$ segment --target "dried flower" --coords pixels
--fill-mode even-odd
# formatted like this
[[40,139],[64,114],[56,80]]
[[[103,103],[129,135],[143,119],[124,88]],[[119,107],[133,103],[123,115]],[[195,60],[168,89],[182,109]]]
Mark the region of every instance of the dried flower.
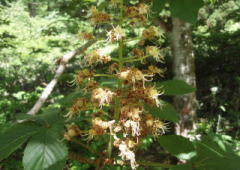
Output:
[[140,40],[138,43],[139,46],[144,46],[145,42],[144,40]]
[[163,62],[164,56],[162,55],[161,54],[159,49],[155,46],[147,46],[146,49],[146,53],[151,56],[158,62]]
[[86,61],[88,61],[88,65],[92,65],[94,63],[104,63],[104,64],[111,61],[111,56],[110,56],[106,54],[106,50],[104,49],[98,49],[91,51],[91,53],[89,55],[85,56]]
[[108,72],[111,74],[113,74],[115,71],[116,73],[119,67],[117,63],[114,63],[110,65],[108,69]]
[[91,80],[87,82],[84,89],[87,91],[92,90],[98,87],[99,85],[99,83],[93,80]]
[[86,110],[87,110],[88,106],[88,102],[87,99],[83,98],[78,98],[80,99],[77,99],[71,107],[70,110],[65,116],[66,117],[69,119],[71,119],[80,112]]
[[64,135],[64,138],[67,140],[71,140],[71,138],[79,135],[82,133],[79,127],[75,125],[70,125],[72,126],[68,126],[67,131]]
[[148,68],[148,73],[151,74],[158,74],[162,77],[164,77],[164,75],[163,75],[165,71],[166,70],[164,70],[152,65],[151,64]]
[[158,92],[156,88],[154,87],[148,87],[144,89],[144,93],[147,97],[147,99],[155,101],[156,106],[159,107],[161,106],[161,103],[159,99],[157,98],[163,94],[163,92]]
[[145,53],[144,55],[144,51],[142,51],[142,50],[138,48],[134,48],[132,52],[133,52],[134,56],[140,57],[138,58],[144,57]]
[[148,14],[150,11],[150,9],[149,5],[142,3],[141,2],[138,6],[138,10],[139,14]]
[[126,36],[124,30],[119,26],[116,27],[111,30],[112,31],[107,32],[107,36],[108,38],[107,40],[111,42],[120,41]]
[[137,7],[133,6],[131,7],[127,7],[125,13],[127,17],[132,17],[130,18],[137,17],[139,15],[139,11]]
[[84,40],[91,40],[95,37],[90,33],[83,33],[81,34]]
[[88,137],[87,138],[88,141],[93,139],[95,136],[99,135],[103,135],[101,133],[99,134],[97,132],[95,129],[89,129],[87,133]]
[[110,20],[110,15],[104,12],[101,12],[97,10],[96,6],[92,6],[89,13],[91,17],[91,20],[92,24],[95,24],[93,25],[103,23]]
[[97,101],[100,107],[100,109],[103,105],[107,105],[110,104],[110,103],[112,99],[113,95],[115,95],[115,93],[114,93],[108,89],[96,88],[98,89],[94,89],[92,92],[92,101]]
[[125,15],[130,18],[131,18],[130,20],[130,24],[133,25],[139,24],[141,23],[145,23],[146,21],[146,16],[144,16],[148,14],[150,10],[148,9],[150,9],[148,5],[142,3],[137,6],[135,6],[127,7],[125,11]]
[[91,71],[87,69],[83,69],[85,70],[78,71],[75,77],[74,84],[75,82],[78,86],[81,85],[84,80],[84,79],[92,77],[94,75],[94,71],[91,70]]
[[144,30],[143,32],[143,36],[146,40],[147,39],[151,40],[155,38],[160,37],[162,36],[162,32],[160,32],[160,29],[154,26],[153,26],[149,27],[149,28]]
[[166,128],[165,124],[161,121],[157,119],[155,120],[154,120],[152,128],[152,132],[154,136],[158,136],[164,134],[166,129]]
[[131,167],[132,169],[136,169],[138,165],[136,162],[135,157],[135,153],[132,151],[130,149],[125,141],[121,141],[121,142],[118,147],[120,151],[120,152],[119,156],[124,160],[129,160],[130,162]]
[[135,137],[136,136],[140,136],[141,132],[140,134],[140,122],[138,121],[128,120],[126,121],[125,121],[123,125],[126,130],[127,131],[131,131],[132,132],[132,136]]
[[148,75],[144,74],[139,70],[136,68],[127,68],[129,69],[124,69],[118,73],[117,74],[118,78],[122,80],[126,80],[132,83],[133,84],[133,88],[135,89],[135,85],[137,81],[142,81],[143,87],[145,87],[145,81],[152,81],[148,79],[147,78],[147,77],[150,78],[154,75]]
[[123,106],[121,109],[121,119],[130,119],[136,121],[140,121],[141,117],[140,119],[140,115],[143,111],[143,107],[138,106],[134,106],[132,103],[128,103],[128,105]]

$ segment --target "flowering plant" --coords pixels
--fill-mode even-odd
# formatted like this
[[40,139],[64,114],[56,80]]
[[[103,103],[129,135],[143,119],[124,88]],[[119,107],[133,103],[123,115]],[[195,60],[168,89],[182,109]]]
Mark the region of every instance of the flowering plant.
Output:
[[[152,25],[148,18],[150,14],[150,4],[144,3],[140,3],[136,5],[130,5],[121,0],[111,0],[110,5],[103,10],[98,10],[96,6],[92,6],[89,12],[89,17],[93,26],[99,27],[110,26],[110,30],[106,32],[105,44],[110,45],[115,44],[118,48],[109,53],[106,52],[106,48],[91,49],[83,58],[82,65],[83,69],[78,71],[73,82],[78,88],[85,90],[85,95],[74,102],[65,116],[67,120],[71,122],[76,116],[84,116],[89,117],[90,127],[87,129],[81,129],[81,125],[77,124],[69,124],[65,135],[65,139],[70,140],[76,136],[83,136],[87,135],[87,140],[89,141],[100,138],[100,136],[107,135],[109,139],[106,151],[106,160],[110,160],[111,164],[117,164],[130,163],[132,169],[136,169],[138,165],[136,158],[135,151],[140,144],[145,136],[150,134],[156,137],[165,133],[166,127],[164,122],[153,116],[145,107],[147,105],[151,107],[161,108],[163,104],[159,97],[165,92],[151,82],[155,76],[163,76],[164,69],[151,65],[146,69],[140,69],[134,66],[134,62],[145,64],[148,59],[152,58],[157,62],[164,63],[164,49],[159,48],[156,44],[159,39],[164,38],[163,32],[157,27]],[[98,77],[106,77],[116,82],[116,86],[108,87],[98,82]],[[129,42],[135,40],[134,48],[129,52],[125,52]],[[100,66],[107,66],[108,68],[105,73],[93,68]],[[91,33],[83,33],[83,37],[88,40],[95,36]],[[113,147],[118,148],[118,155],[121,161],[117,157],[113,157]],[[137,34],[135,29],[140,30]],[[118,55],[114,55],[117,50]],[[146,23],[149,27],[145,28]]]

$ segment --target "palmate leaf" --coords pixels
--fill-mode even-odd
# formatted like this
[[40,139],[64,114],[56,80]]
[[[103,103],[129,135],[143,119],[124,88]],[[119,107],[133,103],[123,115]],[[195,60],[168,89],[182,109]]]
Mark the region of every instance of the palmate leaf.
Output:
[[210,135],[208,136],[203,136],[201,141],[200,142],[196,142],[196,148],[197,154],[198,156],[193,160],[196,162],[201,162],[201,164],[197,165],[200,169],[213,170],[211,169],[224,170],[234,170],[239,169],[240,156],[235,153],[234,149],[230,144],[226,144],[225,142],[220,136],[216,135]]
[[167,135],[159,137],[159,142],[164,149],[165,149],[171,154],[175,156],[180,159],[185,160],[189,160],[193,157],[196,156],[196,152],[193,143],[188,140],[188,139],[181,136],[175,135]]
[[63,119],[61,118],[60,114],[60,110],[58,109],[46,109],[43,114],[36,115],[20,114],[19,114],[16,116],[17,120],[21,120],[35,122],[44,126],[50,126],[54,123],[59,121]]
[[182,95],[193,92],[195,91],[195,87],[194,89],[193,87],[189,85],[185,82],[181,80],[167,80],[169,81],[158,82],[157,81],[156,86],[162,88],[164,91],[164,95]]
[[60,135],[58,134],[62,133],[62,130],[63,122],[60,121],[55,123],[49,128],[42,128],[40,132],[34,135],[27,145],[24,152],[23,163],[24,169],[27,170],[45,170],[49,169],[50,170],[59,170],[63,169],[65,160],[67,155],[67,149],[64,143],[60,139]]
[[21,113],[16,115],[16,119],[22,121],[22,120],[27,121],[35,122],[41,124],[45,124],[45,122],[41,117],[40,119],[39,115],[32,115]]
[[39,131],[40,127],[35,124],[28,122],[24,122],[26,123],[22,123],[16,124],[11,127],[1,134],[0,135],[0,161],[6,158],[13,152],[17,149],[24,143],[28,140],[27,139]]
[[191,142],[188,139],[181,136],[173,135],[168,135],[166,136],[162,136],[159,138],[159,142],[163,148],[167,150],[171,154],[175,156],[180,159],[184,159],[189,161],[189,163],[181,165],[177,165],[171,168],[171,170],[192,170],[196,169],[213,170],[217,169],[218,170],[234,170],[239,169],[240,156],[235,153],[234,147],[226,143],[219,135],[214,135],[202,136],[200,141]]
[[161,107],[152,107],[145,105],[145,109],[155,117],[161,118],[161,119],[170,121],[175,122],[177,122],[179,119],[178,114],[174,107],[169,103],[161,101],[163,102],[161,103],[163,103]]

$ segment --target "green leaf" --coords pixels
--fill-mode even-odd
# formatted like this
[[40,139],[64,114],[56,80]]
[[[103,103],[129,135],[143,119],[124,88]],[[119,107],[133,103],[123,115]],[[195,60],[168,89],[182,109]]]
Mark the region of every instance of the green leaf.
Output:
[[43,114],[36,115],[41,119],[44,120],[47,125],[49,126],[53,124],[58,121],[62,120],[62,118],[60,114],[60,110],[59,109],[55,109],[52,108],[45,110]]
[[184,160],[188,160],[195,156],[196,156],[195,148],[194,147],[193,143],[188,140],[188,139],[181,136],[175,135],[164,135],[166,136],[162,136],[159,138],[159,142],[164,149],[165,149],[171,154],[175,156],[180,159]]
[[170,8],[171,14],[173,17],[177,17],[183,20],[192,24],[194,24],[196,23],[199,9],[204,5],[203,0],[153,0],[152,11],[153,13],[152,18],[158,17],[159,14],[164,7],[166,3],[168,3],[170,4]]
[[25,114],[19,113],[21,114],[16,115],[16,119],[18,120],[31,121],[41,124],[44,124],[46,122],[42,119],[38,117],[40,116],[36,115],[33,115]]
[[61,99],[58,101],[62,106],[69,107],[73,104],[74,100],[76,100],[78,98],[83,97],[84,92],[82,90],[79,90],[75,91],[69,94],[65,97],[62,99]]
[[195,87],[194,89],[193,87],[189,85],[185,82],[181,80],[169,80],[167,81],[161,82],[157,82],[157,86],[162,88],[164,90],[164,94],[167,95],[181,95],[193,92],[195,91]]
[[155,18],[159,16],[159,14],[164,7],[166,3],[170,1],[171,0],[153,0],[153,4],[151,8],[152,14],[152,16],[150,17]]
[[118,87],[118,83],[117,79],[113,78],[109,78],[105,79],[107,78],[102,78],[100,81],[100,86],[101,86],[109,88],[117,88]]
[[39,129],[40,127],[34,124],[29,122],[25,122],[25,123],[16,124],[11,127],[4,132],[0,134],[0,161],[6,158],[13,152],[17,149],[24,143],[26,142],[28,138],[35,134]]
[[60,128],[61,124],[57,123],[50,128],[42,128],[40,132],[34,135],[27,145],[24,152],[23,163],[24,169],[27,170],[47,170],[45,169],[54,170],[58,170],[63,169],[64,165],[63,161],[64,162],[67,156],[67,149],[65,145],[56,134],[62,133],[61,132]]
[[192,24],[194,24],[196,23],[199,9],[204,5],[203,0],[171,0],[170,3],[170,8],[171,14],[173,17],[177,17],[183,20]]
[[189,164],[182,164],[175,166],[172,168],[169,169],[171,170],[193,170],[192,166]]
[[227,145],[219,136],[215,135],[210,135],[212,136],[204,136],[202,137],[202,141],[196,143],[197,157],[194,159],[196,163],[197,162],[204,160],[200,165],[199,169],[204,169],[209,170],[213,169],[222,170],[234,170],[239,169],[240,156],[236,155],[234,151],[234,149],[231,145]]
[[55,164],[52,166],[47,169],[49,170],[59,170],[63,169],[64,165],[65,167],[66,160],[62,160],[64,161],[59,161]]
[[145,109],[149,111],[153,116],[158,117],[162,119],[174,122],[178,122],[179,119],[178,114],[174,107],[169,103],[165,102],[162,101],[163,105],[164,106],[157,108],[159,107],[151,107],[146,105],[145,108]]
[[20,114],[17,116],[16,115],[17,120],[32,121],[34,121],[41,124],[41,125],[50,126],[54,123],[58,121],[62,120],[62,118],[60,114],[60,110],[56,109],[49,109],[45,110],[43,114],[36,115]]

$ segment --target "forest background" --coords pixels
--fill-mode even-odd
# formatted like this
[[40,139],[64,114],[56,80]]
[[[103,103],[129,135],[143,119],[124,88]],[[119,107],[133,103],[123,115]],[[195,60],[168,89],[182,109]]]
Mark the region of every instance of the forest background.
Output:
[[[176,169],[193,169],[197,167],[202,167],[196,169],[230,169],[235,170],[239,169],[240,151],[240,71],[239,67],[240,63],[240,2],[236,0],[205,0],[201,5],[190,3],[186,0],[183,4],[177,4],[177,8],[185,9],[186,13],[178,17],[192,24],[191,31],[195,67],[194,71],[196,82],[196,89],[195,93],[197,101],[194,107],[196,115],[194,124],[195,128],[190,131],[192,139],[182,138],[174,135],[174,123],[168,123],[169,129],[166,133],[166,138],[163,136],[156,140],[151,137],[147,137],[141,146],[138,154],[140,158],[145,158],[149,161],[162,163],[174,164],[181,163]],[[82,33],[91,31],[95,29],[85,16],[92,5],[104,6],[104,1],[84,0],[1,0],[0,5],[0,130],[2,134],[25,113],[29,111],[38,99],[46,86],[54,77],[56,69],[59,65],[59,60],[65,54],[82,46],[87,41],[82,38]],[[75,88],[68,84],[74,79],[75,73],[80,69],[81,61],[81,53],[68,62],[65,72],[61,76],[55,88],[41,110],[43,114],[54,108],[61,109],[62,114],[66,114],[75,97]],[[164,38],[160,41],[165,50],[165,62],[156,66],[167,68],[163,76],[153,81],[161,81],[170,80],[176,77],[174,70],[174,60],[171,41],[172,32],[174,25],[172,24],[174,11],[167,3],[157,3],[159,6],[150,9],[157,12],[158,20],[154,23],[163,30]],[[0,169],[7,170],[23,170],[22,160],[24,145],[7,158],[3,159],[0,164]],[[90,169],[96,166],[81,162],[77,160],[68,160],[65,169],[77,170]],[[74,143],[69,143],[69,148],[80,153],[83,152],[86,157],[93,157]],[[146,164],[138,168],[153,169],[162,169],[170,167],[159,167]],[[175,120],[175,109],[168,107],[166,112],[174,112],[173,118],[170,115],[170,120]],[[90,145],[95,149],[101,146],[102,142],[96,142]],[[174,104],[175,98],[164,96],[168,102]],[[189,10],[197,8],[198,18],[191,18],[196,14]],[[205,147],[201,147],[193,141],[200,140]],[[139,0],[132,0],[131,5],[137,4]],[[104,167],[108,169],[113,167],[109,166]],[[148,61],[155,65],[154,61]],[[181,112],[177,107],[176,111]],[[176,84],[172,86],[182,86]]]

